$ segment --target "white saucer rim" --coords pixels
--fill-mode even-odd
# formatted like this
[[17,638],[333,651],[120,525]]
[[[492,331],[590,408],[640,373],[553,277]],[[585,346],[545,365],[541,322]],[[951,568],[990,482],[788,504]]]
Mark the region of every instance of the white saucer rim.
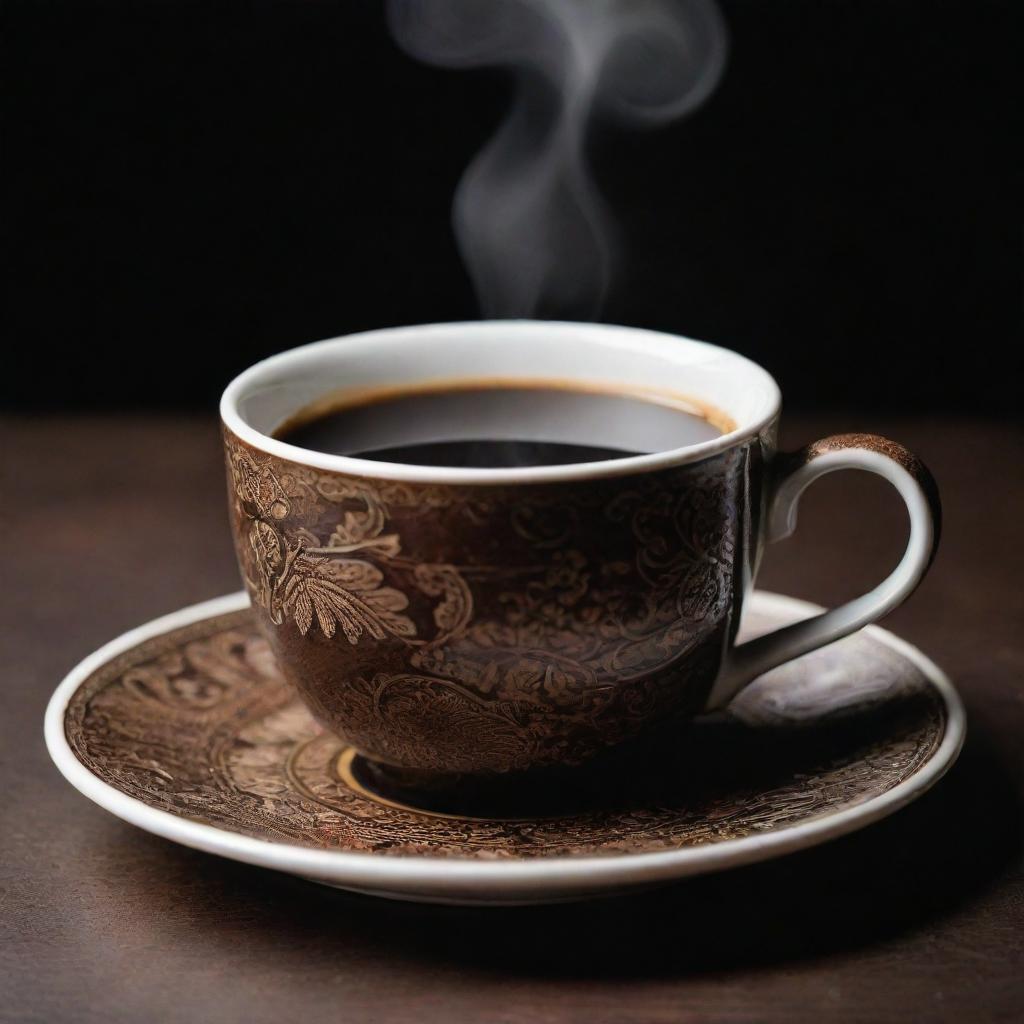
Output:
[[[833,839],[880,820],[911,802],[936,783],[956,760],[966,736],[966,717],[961,698],[945,673],[917,648],[878,626],[867,626],[864,632],[916,665],[943,698],[947,713],[946,727],[938,748],[920,769],[885,793],[843,810],[769,832],[683,849],[610,855],[540,857],[521,860],[482,861],[447,857],[389,855],[308,848],[246,836],[160,810],[122,792],[95,776],[77,757],[67,741],[64,727],[66,707],[79,686],[100,667],[131,648],[162,633],[248,607],[248,596],[242,591],[192,605],[150,621],[118,636],[81,661],[60,683],[47,705],[44,729],[47,749],[59,772],[84,796],[129,824],[186,846],[254,865],[356,888],[416,893],[477,894],[513,889],[516,894],[587,892],[646,885],[762,861]],[[755,590],[749,606],[765,612],[803,617],[821,613],[820,606],[781,594]]]

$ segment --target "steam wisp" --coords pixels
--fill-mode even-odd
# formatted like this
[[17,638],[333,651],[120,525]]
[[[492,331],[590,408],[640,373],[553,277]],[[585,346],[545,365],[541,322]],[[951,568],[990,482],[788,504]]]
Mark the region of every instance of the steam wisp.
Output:
[[587,132],[595,116],[609,117],[631,127],[659,127],[684,116],[705,100],[722,76],[727,48],[725,28],[713,0],[388,0],[388,17],[395,40],[409,54],[425,62],[455,68],[499,65],[515,75],[515,97],[505,121],[468,167],[457,188],[453,206],[454,233],[486,317],[539,316],[596,318],[612,278],[615,251],[611,218],[593,181],[586,157]]

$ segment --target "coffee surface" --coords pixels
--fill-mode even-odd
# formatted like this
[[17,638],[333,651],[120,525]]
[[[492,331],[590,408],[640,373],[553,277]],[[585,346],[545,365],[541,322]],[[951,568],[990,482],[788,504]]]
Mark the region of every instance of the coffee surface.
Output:
[[357,404],[343,405],[313,416],[298,415],[275,434],[280,440],[311,450],[393,463],[460,468],[506,468],[572,464],[614,459],[692,445],[720,436],[721,431],[701,415],[679,404],[652,400],[625,392],[607,393],[552,386],[464,386],[395,393]]

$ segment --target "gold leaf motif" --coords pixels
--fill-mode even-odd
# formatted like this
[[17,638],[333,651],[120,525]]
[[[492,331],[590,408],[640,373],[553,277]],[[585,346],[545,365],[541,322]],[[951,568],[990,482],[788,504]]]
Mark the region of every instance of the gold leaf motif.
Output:
[[289,514],[290,504],[288,497],[274,473],[268,466],[258,467],[251,458],[244,456],[235,462],[237,487],[241,501],[249,503],[257,510],[260,515],[278,521],[285,518]]
[[267,524],[257,521],[253,525],[250,535],[250,543],[257,557],[257,561],[268,570],[267,575],[273,575],[279,570],[282,559],[282,549],[280,540],[277,533]]
[[[401,549],[397,534],[382,535],[386,512],[369,487],[293,468],[276,475],[269,460],[263,464],[239,449],[228,460],[240,511],[251,523],[248,533],[250,554],[244,567],[256,602],[266,608],[275,624],[289,614],[301,634],[307,636],[315,621],[325,636],[332,639],[339,628],[353,646],[365,635],[380,640],[389,635],[408,640],[417,636],[414,622],[403,613],[409,602],[401,591],[383,585],[383,571],[367,560],[340,557],[358,551],[384,559],[397,557]],[[342,510],[325,546],[304,521],[286,526],[294,508],[308,512],[310,496],[315,501],[317,493],[333,503],[354,503],[355,507]]]
[[341,586],[351,591],[356,592],[374,590],[380,586],[384,575],[376,566],[362,560],[346,559],[325,562],[321,564],[320,572],[331,578]]
[[[296,624],[302,635],[306,635],[312,623],[313,603],[306,586],[296,589],[292,606],[292,611]],[[327,636],[332,636],[334,632],[334,623],[331,619],[326,624],[321,616],[321,627]]]
[[[379,570],[367,563],[353,562],[339,568],[330,569],[325,560],[301,555],[293,563],[291,573],[284,587],[282,606],[293,618],[302,635],[306,635],[311,627],[314,612],[322,632],[329,638],[334,636],[339,625],[349,643],[355,645],[364,633],[379,641],[389,634],[405,638],[414,637],[416,632],[413,621],[401,613],[408,605],[406,597],[394,588],[378,586],[382,577]],[[329,574],[338,571],[351,585],[345,586]]]

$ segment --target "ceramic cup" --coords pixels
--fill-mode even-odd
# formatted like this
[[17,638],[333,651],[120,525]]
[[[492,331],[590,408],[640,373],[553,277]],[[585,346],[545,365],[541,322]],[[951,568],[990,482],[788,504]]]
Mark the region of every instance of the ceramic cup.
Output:
[[[518,772],[550,765],[574,765],[663,724],[723,706],[758,674],[853,632],[897,606],[912,592],[931,562],[939,532],[939,507],[932,478],[918,459],[897,443],[864,433],[825,438],[792,455],[775,451],[780,391],[767,372],[738,354],[704,343],[645,330],[590,324],[500,321],[410,327],[369,332],[308,345],[258,363],[229,384],[221,403],[232,528],[244,581],[281,670],[317,718],[373,763],[440,777]],[[690,446],[609,461],[515,469],[456,469],[384,463],[305,450],[273,437],[276,430],[300,411],[374,391],[484,380],[523,384],[550,381],[590,389],[669,396],[704,411],[725,432]],[[886,478],[904,498],[910,517],[910,542],[897,569],[869,593],[826,613],[738,646],[734,638],[765,544],[792,533],[799,496],[814,479],[838,469],[864,469]]]

